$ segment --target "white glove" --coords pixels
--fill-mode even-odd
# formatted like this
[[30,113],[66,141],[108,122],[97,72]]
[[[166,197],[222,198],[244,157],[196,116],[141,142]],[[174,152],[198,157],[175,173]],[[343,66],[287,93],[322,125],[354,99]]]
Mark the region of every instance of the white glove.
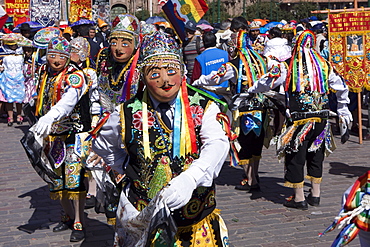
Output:
[[36,124],[35,131],[38,135],[42,136],[46,136],[50,133],[51,127],[54,121],[54,118],[53,118],[47,114],[47,115],[44,116],[40,118]]
[[350,123],[350,122],[354,121],[353,120],[351,112],[348,109],[347,104],[342,103],[338,103],[338,107],[337,109],[338,115],[342,116],[344,120],[347,125],[348,127]]
[[171,210],[175,210],[180,208],[184,206],[188,203],[191,198],[193,192],[196,187],[196,182],[194,178],[190,175],[185,172],[182,172],[181,174],[174,178],[169,182],[169,186],[164,188],[161,193],[162,193],[162,196],[163,200]]

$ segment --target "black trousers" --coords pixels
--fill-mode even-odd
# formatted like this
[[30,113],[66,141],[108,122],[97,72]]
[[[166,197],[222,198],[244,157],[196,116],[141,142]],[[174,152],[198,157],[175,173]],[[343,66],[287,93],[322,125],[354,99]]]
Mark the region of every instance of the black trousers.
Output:
[[241,160],[250,159],[254,156],[261,156],[264,141],[265,133],[264,129],[262,128],[260,135],[258,136],[252,131],[254,130],[250,131],[246,136],[241,130],[238,137],[238,141],[241,147],[240,151],[238,153],[240,161]]
[[[298,152],[291,151],[290,153],[287,152],[285,156],[285,165],[286,169],[285,176],[285,181],[292,183],[292,184],[301,183],[304,181],[304,167],[307,162],[307,175],[316,178],[321,178],[322,176],[325,147],[325,142],[322,143],[320,148],[315,152],[308,152],[308,150],[311,146],[313,142],[317,137],[324,129],[328,120],[324,120],[320,123],[315,123],[314,126],[307,135],[301,146],[298,147]],[[290,145],[294,145],[294,141],[298,133],[299,133],[303,126],[300,126],[295,132],[292,139]]]

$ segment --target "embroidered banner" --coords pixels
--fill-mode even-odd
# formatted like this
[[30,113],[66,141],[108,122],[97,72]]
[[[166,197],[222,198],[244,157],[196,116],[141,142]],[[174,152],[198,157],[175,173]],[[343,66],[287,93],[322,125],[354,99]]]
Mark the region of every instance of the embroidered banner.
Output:
[[13,22],[14,26],[16,26],[21,23],[29,20],[29,7],[30,3],[29,0],[5,0],[5,10],[7,14],[11,17],[13,17]]
[[30,12],[31,21],[35,21],[41,24],[46,27],[47,26],[52,26],[56,20],[59,20],[61,16],[61,9],[60,0],[31,0],[30,4],[31,14]]
[[99,18],[103,20],[104,22],[109,23],[110,23],[110,5],[109,0],[93,0],[92,3],[92,17],[95,22],[97,22],[98,17]]
[[71,0],[69,3],[70,8],[69,9],[69,22],[72,23],[73,23],[81,19],[86,19],[91,20],[92,16],[92,11],[91,0]]
[[359,11],[357,12],[344,12],[332,14],[329,14],[329,21],[328,25],[329,35],[329,40],[330,58],[331,63],[335,68],[344,78],[351,91],[356,92],[361,92],[364,87],[369,90],[370,88],[370,11]]

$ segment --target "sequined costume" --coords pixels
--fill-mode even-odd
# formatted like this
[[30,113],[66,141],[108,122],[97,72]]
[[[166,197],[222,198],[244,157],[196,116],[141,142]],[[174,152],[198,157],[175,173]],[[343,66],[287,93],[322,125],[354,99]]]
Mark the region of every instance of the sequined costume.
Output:
[[87,150],[83,149],[84,145],[83,143],[88,134],[87,133],[90,128],[91,117],[89,111],[89,96],[86,92],[87,86],[87,81],[84,74],[72,61],[65,69],[58,73],[51,72],[46,64],[40,67],[40,77],[36,107],[36,114],[41,117],[45,115],[52,109],[58,109],[59,114],[58,119],[52,126],[50,135],[45,139],[44,152],[47,154],[56,174],[61,176],[61,179],[55,179],[49,188],[51,193],[51,198],[55,200],[65,198],[76,200],[87,195],[83,180],[85,171],[82,162],[86,155]]
[[[172,122],[171,129],[166,123],[158,108],[161,103],[154,98],[148,88],[117,108],[102,128],[100,134],[93,143],[94,150],[105,159],[108,165],[117,170],[124,170],[125,176],[117,214],[115,246],[135,246],[144,235],[143,245],[166,246],[226,246],[228,240],[226,227],[216,208],[213,180],[218,174],[228,151],[228,143],[227,138],[216,118],[219,111],[218,105],[194,91],[187,88],[184,75],[182,74],[181,86],[174,99],[169,102]],[[170,217],[176,222],[177,229],[173,236],[162,226],[151,231],[151,218],[156,215],[145,215],[142,219],[139,214],[152,208],[151,202],[158,199],[167,186],[172,187],[171,182],[185,173],[193,175],[196,182],[195,188],[190,199],[185,202],[183,207],[174,210]],[[164,34],[158,32],[144,40],[142,47],[148,47],[143,51],[144,57],[143,66],[154,67],[158,66],[182,68],[183,65],[180,61],[178,47],[175,41]],[[130,219],[130,210],[139,213],[138,218]],[[163,219],[165,224],[171,224],[167,219]],[[165,204],[160,210],[166,210]]]

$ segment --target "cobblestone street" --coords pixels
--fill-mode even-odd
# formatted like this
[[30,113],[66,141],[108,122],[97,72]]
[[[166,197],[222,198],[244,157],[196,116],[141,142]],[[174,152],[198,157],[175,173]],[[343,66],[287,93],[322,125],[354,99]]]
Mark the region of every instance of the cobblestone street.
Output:
[[[262,192],[251,194],[235,190],[234,186],[238,184],[242,175],[242,170],[238,168],[230,168],[226,162],[216,182],[217,186],[216,198],[218,206],[229,230],[230,246],[239,247],[263,247],[272,246],[277,247],[308,246],[319,247],[330,246],[338,233],[337,229],[319,239],[318,234],[326,229],[330,225],[340,209],[340,203],[342,194],[354,181],[357,177],[368,171],[369,163],[370,142],[364,142],[362,146],[357,143],[358,137],[352,136],[345,145],[341,145],[337,135],[336,139],[337,147],[334,154],[325,159],[321,199],[321,205],[317,207],[311,207],[306,211],[285,208],[282,204],[286,198],[293,194],[292,189],[283,187],[284,164],[275,157],[275,146],[263,151],[259,174],[261,181]],[[6,247],[15,246],[31,246],[35,247],[62,246],[82,246],[95,247],[112,246],[113,240],[113,228],[107,225],[104,214],[96,214],[93,209],[86,210],[87,218],[87,238],[81,243],[69,243],[70,231],[55,234],[52,230],[59,220],[61,207],[58,202],[50,199],[47,186],[33,169],[19,141],[28,127],[27,125],[6,127],[5,119],[1,119],[0,128],[0,191],[0,246]],[[348,246],[355,247],[360,246],[357,238]],[[308,193],[308,187],[304,188]]]

